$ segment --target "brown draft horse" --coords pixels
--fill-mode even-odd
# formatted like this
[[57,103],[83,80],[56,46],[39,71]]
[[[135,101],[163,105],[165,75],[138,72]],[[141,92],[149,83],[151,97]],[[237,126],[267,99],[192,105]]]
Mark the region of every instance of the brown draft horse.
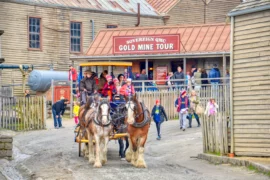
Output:
[[[79,115],[80,123],[83,122],[84,124],[85,129],[87,133],[88,144],[89,160],[90,163],[94,163],[94,167],[98,167],[96,168],[102,167],[107,161],[107,146],[109,141],[109,137],[112,130],[110,114],[110,107],[108,99],[102,99],[97,102],[96,100],[91,102],[91,101],[87,103],[84,107],[85,108],[81,110]],[[93,140],[95,140],[95,151],[94,149]],[[87,156],[87,149],[85,149],[85,153]],[[96,152],[96,157],[95,155]]]
[[127,151],[126,152],[126,159],[127,161],[132,163],[135,167],[140,168],[145,168],[147,167],[144,159],[144,146],[147,139],[148,132],[150,127],[150,114],[149,110],[145,107],[144,103],[139,102],[137,99],[136,93],[135,96],[131,97],[126,97],[126,102],[127,114],[126,121],[128,125],[127,132],[128,130],[129,138],[129,147]]

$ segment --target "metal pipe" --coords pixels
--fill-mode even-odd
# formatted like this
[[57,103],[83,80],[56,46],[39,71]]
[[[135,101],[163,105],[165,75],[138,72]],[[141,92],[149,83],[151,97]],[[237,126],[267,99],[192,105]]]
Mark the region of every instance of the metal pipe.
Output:
[[92,25],[92,41],[93,41],[95,36],[95,32],[93,31],[95,31],[94,24],[94,20],[92,18],[90,21]]
[[232,79],[233,75],[233,62],[234,56],[233,52],[234,48],[234,18],[232,15],[231,20],[231,34],[230,55],[231,53],[230,58],[230,111],[231,127],[231,144],[230,153],[233,154],[234,154],[234,124],[233,107],[233,83]]
[[137,15],[137,24],[135,25],[137,28],[140,24],[140,14],[141,16],[140,11],[140,3],[137,3],[137,8],[138,6],[137,10],[138,8],[137,12],[138,10]]
[[145,65],[146,75],[149,76],[148,72],[149,74],[149,72],[148,68],[149,69],[148,63],[148,59],[145,59]]
[[237,16],[246,14],[253,13],[261,11],[268,10],[270,9],[270,5],[264,5],[266,6],[253,7],[255,8],[246,9],[238,11],[231,12],[227,15],[232,17],[234,16]]
[[73,60],[79,59],[84,60],[84,61],[88,59],[89,60],[118,60],[123,59],[123,60],[142,59],[153,59],[153,58],[157,59],[161,58],[160,59],[168,57],[169,58],[181,58],[200,57],[200,58],[207,57],[221,57],[224,55],[229,56],[230,54],[230,52],[213,52],[209,53],[195,53],[177,54],[166,54],[148,55],[130,55],[112,56],[71,56],[70,59],[75,59]]
[[227,67],[226,62],[226,57],[227,56],[223,55],[223,77],[226,77],[226,65]]
[[32,68],[30,67],[32,66],[25,65],[14,65],[4,64],[0,64],[0,69],[20,69],[20,67],[21,66],[22,69],[25,70]]

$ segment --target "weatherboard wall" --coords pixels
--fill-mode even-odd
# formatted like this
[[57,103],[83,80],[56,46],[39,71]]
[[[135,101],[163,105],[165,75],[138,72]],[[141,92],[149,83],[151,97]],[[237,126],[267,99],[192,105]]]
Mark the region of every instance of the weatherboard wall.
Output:
[[270,10],[248,14],[235,17],[234,42],[233,52],[234,56],[233,61],[233,100],[234,109],[233,113],[234,121],[234,126],[235,154],[239,156],[270,156]]

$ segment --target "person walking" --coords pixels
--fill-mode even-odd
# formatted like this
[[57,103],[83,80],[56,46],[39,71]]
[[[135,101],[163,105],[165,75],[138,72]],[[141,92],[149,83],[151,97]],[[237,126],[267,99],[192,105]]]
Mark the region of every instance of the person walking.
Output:
[[81,96],[81,103],[82,105],[86,104],[87,99],[87,95],[88,96],[92,95],[97,92],[97,88],[96,81],[95,82],[94,77],[90,71],[86,71],[86,76],[80,83],[80,90],[82,91]]
[[178,89],[181,91],[183,87],[185,76],[183,72],[182,73],[182,69],[181,66],[178,66],[177,68],[177,72],[174,73],[173,78],[173,79],[177,80],[181,80],[179,81],[175,81],[175,83]]
[[73,94],[76,94],[76,89],[75,91],[76,86],[77,76],[77,72],[75,68],[71,65],[69,67],[69,81],[70,81],[74,82],[72,84]]
[[80,103],[79,102],[75,102],[74,104],[73,111],[74,117],[74,121],[76,125],[79,123],[79,118],[78,120],[80,106],[79,105]]
[[175,107],[177,107],[177,112],[179,113],[180,129],[184,129],[182,130],[185,131],[186,125],[186,121],[188,113],[188,111],[190,104],[188,96],[187,98],[187,94],[186,90],[183,90],[181,93],[180,97],[176,99],[175,103]]
[[56,129],[61,128],[63,128],[62,123],[62,117],[65,111],[65,109],[68,103],[69,103],[68,99],[63,99],[56,102],[56,103],[52,105],[52,111],[54,122],[54,126]]
[[195,85],[195,90],[198,91],[199,91],[201,87],[201,82],[202,84],[201,79],[201,68],[198,68],[197,72],[194,73]]
[[198,126],[199,128],[201,124],[200,123],[199,117],[197,113],[196,112],[197,105],[198,105],[200,101],[198,96],[197,95],[195,90],[192,90],[191,93],[191,95],[189,99],[190,103],[190,107],[189,112],[187,119],[189,120],[189,124],[188,128],[192,128],[192,116],[194,115],[195,118],[198,124]]
[[161,100],[156,100],[156,105],[153,107],[151,115],[153,118],[156,124],[157,132],[157,140],[160,140],[161,139],[161,135],[160,131],[161,125],[164,121],[165,118],[167,122],[168,120],[168,119],[165,111],[163,106],[161,106],[160,101]]
[[208,83],[208,79],[207,81],[208,76],[205,69],[202,69],[201,78],[202,79],[201,82],[203,88],[207,88],[206,87]]

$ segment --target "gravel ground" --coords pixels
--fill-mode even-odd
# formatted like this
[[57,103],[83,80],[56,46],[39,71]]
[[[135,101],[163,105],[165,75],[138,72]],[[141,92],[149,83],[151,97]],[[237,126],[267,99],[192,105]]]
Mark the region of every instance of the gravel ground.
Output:
[[95,169],[89,164],[87,160],[82,157],[78,157],[78,144],[74,143],[74,125],[72,120],[66,120],[64,123],[65,128],[56,130],[52,128],[52,121],[48,121],[48,130],[36,131],[21,133],[17,134],[14,139],[14,160],[9,164],[9,168],[2,167],[2,173],[12,179],[30,179],[67,180],[71,179],[82,180],[111,180],[116,179],[120,180],[129,179],[157,180],[161,179],[176,180],[186,179],[191,180],[218,180],[222,179],[227,180],[265,180],[270,178],[263,175],[252,172],[243,167],[233,167],[229,165],[214,165],[196,158],[197,155],[202,152],[202,137],[200,129],[194,123],[194,128],[188,129],[184,132],[179,130],[178,125],[178,121],[171,121],[165,122],[162,126],[162,140],[157,142],[155,128],[153,122],[148,136],[148,140],[146,144],[145,157],[148,169],[139,169],[135,168],[130,164],[124,161],[120,161],[118,154],[118,143],[114,141],[109,142],[108,159],[108,163],[100,169]]

